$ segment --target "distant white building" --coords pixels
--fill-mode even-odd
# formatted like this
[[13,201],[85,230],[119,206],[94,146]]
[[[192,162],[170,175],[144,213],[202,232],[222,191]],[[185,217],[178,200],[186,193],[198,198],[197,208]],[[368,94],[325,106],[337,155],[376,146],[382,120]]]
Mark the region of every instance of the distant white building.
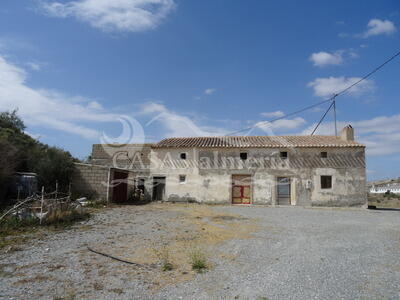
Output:
[[400,183],[395,183],[393,184],[388,184],[376,186],[373,185],[368,192],[376,194],[380,194],[388,192],[393,193],[400,194]]

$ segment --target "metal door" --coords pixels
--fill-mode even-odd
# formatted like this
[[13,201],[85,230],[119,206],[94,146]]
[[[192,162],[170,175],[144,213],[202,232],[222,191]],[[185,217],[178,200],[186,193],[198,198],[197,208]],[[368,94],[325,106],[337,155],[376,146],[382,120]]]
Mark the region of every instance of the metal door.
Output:
[[278,205],[290,205],[291,203],[291,191],[290,178],[288,177],[278,177],[277,180],[277,191]]

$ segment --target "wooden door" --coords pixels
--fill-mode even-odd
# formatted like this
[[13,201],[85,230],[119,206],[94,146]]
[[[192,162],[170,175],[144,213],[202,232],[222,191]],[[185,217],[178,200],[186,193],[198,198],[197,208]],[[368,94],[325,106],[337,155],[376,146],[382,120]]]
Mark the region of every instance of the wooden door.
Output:
[[127,200],[128,195],[127,190],[127,185],[128,173],[116,171],[115,172],[114,170],[112,183],[114,184],[113,189],[112,202],[119,203],[128,201]]
[[250,204],[251,202],[251,176],[249,175],[232,175],[232,203],[235,204]]

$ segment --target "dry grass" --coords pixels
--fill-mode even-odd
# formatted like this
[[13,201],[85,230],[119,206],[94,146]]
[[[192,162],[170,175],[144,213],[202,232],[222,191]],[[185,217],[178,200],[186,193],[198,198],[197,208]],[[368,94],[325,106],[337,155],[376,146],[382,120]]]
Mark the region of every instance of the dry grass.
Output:
[[[123,245],[119,251],[127,260],[146,265],[161,265],[161,269],[156,269],[148,274],[149,280],[153,285],[154,290],[169,284],[174,284],[192,279],[199,270],[202,271],[213,267],[213,261],[222,259],[231,262],[235,260],[235,255],[228,253],[223,253],[218,250],[218,246],[223,243],[232,239],[243,239],[252,238],[252,233],[257,231],[259,228],[257,219],[249,219],[236,215],[214,211],[211,206],[194,204],[151,204],[141,209],[152,211],[167,210],[181,213],[180,217],[176,217],[171,221],[177,225],[173,233],[173,237],[170,236],[171,232],[165,237],[148,245]],[[162,272],[163,269],[168,269],[168,272]],[[118,251],[113,245],[113,251]],[[173,267],[172,271],[168,267]],[[195,253],[200,255],[193,255]]]

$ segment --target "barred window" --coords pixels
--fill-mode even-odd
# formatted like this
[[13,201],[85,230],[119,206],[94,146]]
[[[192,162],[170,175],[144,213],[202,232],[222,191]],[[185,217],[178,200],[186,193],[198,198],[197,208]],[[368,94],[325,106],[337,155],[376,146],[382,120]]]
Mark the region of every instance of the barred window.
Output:
[[331,189],[332,187],[332,176],[328,176],[324,175],[325,176],[321,176],[321,189]]

